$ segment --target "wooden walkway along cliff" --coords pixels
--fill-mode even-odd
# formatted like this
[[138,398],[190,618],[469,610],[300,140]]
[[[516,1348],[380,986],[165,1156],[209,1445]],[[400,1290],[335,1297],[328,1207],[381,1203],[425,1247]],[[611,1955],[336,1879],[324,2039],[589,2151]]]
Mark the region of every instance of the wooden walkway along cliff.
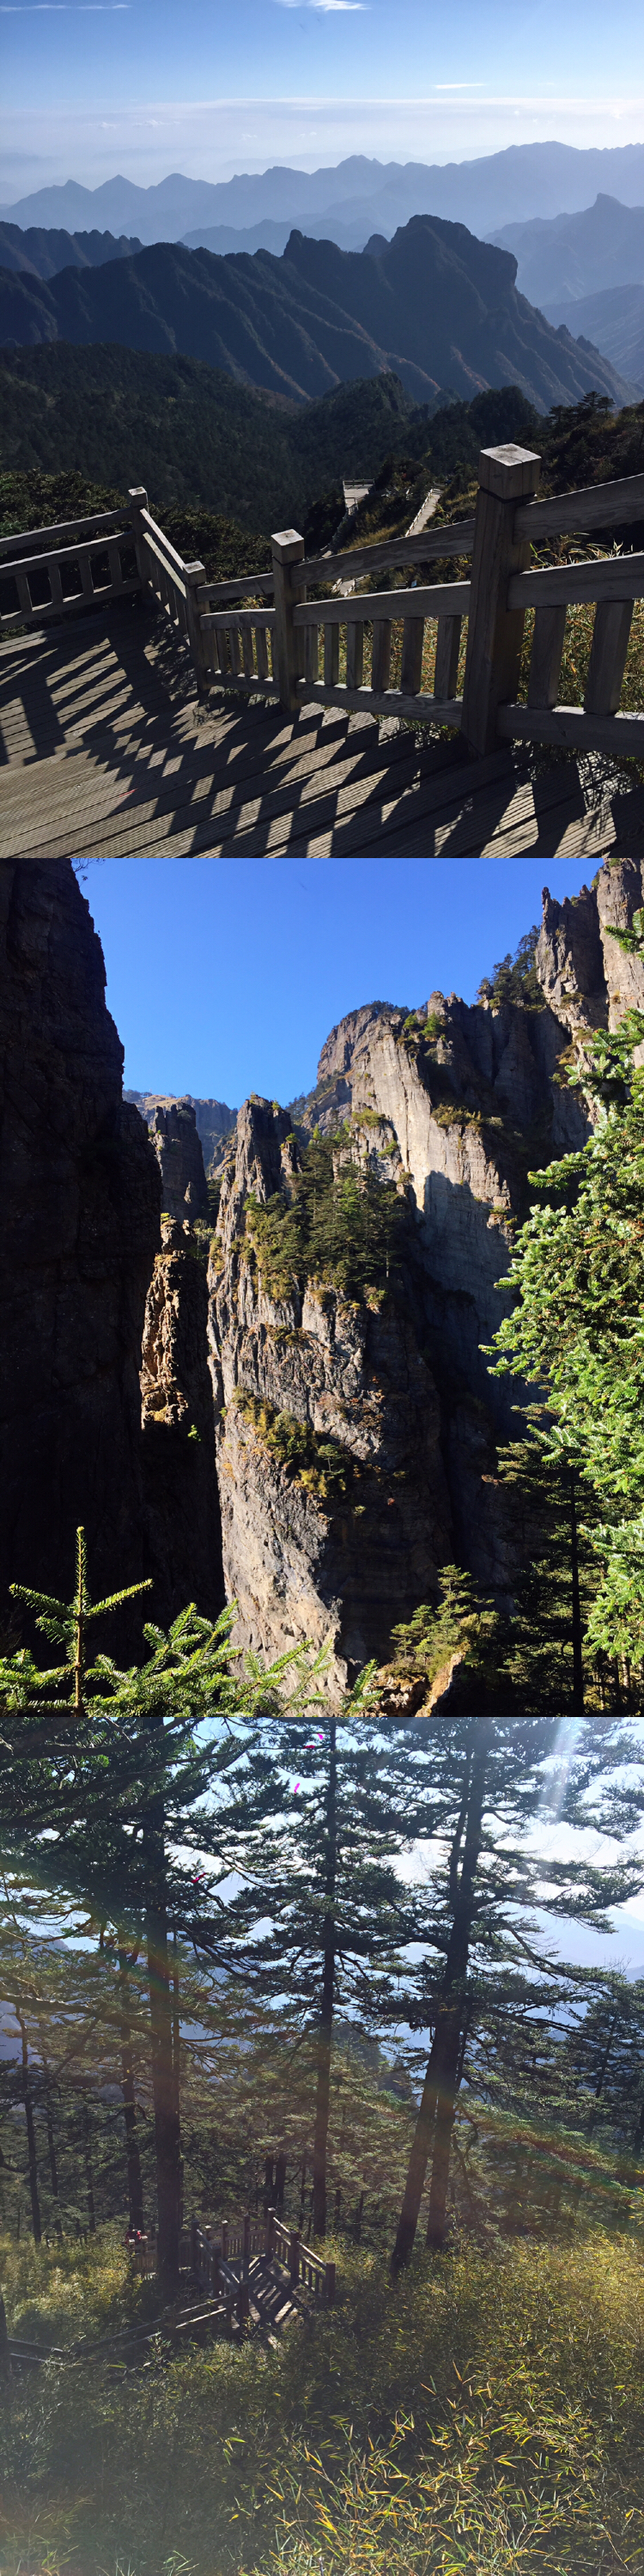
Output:
[[[644,710],[620,711],[634,603],[644,596],[644,555],[629,548],[628,529],[644,522],[644,475],[539,501],[539,457],[510,446],[481,452],[475,517],[334,557],[332,595],[327,557],[305,560],[303,539],[292,529],[272,539],[272,572],[210,585],[201,564],[185,565],[153,518],[140,487],[123,511],[0,540],[0,855],[33,858],[104,856],[564,855],[644,855],[644,790],[632,761],[644,764]],[[593,635],[583,706],[558,702],[568,609],[585,601],[593,613]],[[601,544],[607,551],[548,565],[543,556],[561,534]],[[432,565],[471,560],[471,578],[431,580]],[[526,612],[533,612],[529,673],[523,698],[519,693]]]

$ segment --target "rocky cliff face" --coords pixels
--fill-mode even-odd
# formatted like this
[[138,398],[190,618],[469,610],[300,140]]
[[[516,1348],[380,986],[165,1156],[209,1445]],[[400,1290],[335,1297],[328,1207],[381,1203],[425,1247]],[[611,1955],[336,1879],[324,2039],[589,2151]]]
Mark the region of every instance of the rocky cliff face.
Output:
[[224,1602],[221,1560],[221,1536],[216,1473],[214,1416],[208,1362],[208,1296],[205,1264],[188,1222],[162,1221],[162,1250],[157,1254],[146,1303],[142,1355],[141,1389],[148,1562],[168,1622],[193,1598],[202,1611],[215,1617]]
[[[156,1160],[140,1115],[122,1099],[123,1050],[105,1003],[105,969],[87,905],[69,862],[5,862],[0,867],[0,974],[2,1029],[0,1184],[2,1202],[0,1492],[0,1600],[4,1619],[8,1583],[15,1578],[67,1596],[72,1587],[75,1525],[83,1521],[88,1532],[90,1577],[95,1595],[138,1578],[143,1569],[144,1525],[138,1373],[145,1299],[159,1237],[160,1186]],[[126,1646],[123,1622],[118,1651]]]
[[[384,1648],[393,1623],[436,1589],[436,1565],[457,1554],[502,1601],[510,1597],[516,1572],[515,1542],[495,1468],[495,1442],[516,1430],[507,1383],[491,1379],[483,1350],[503,1312],[499,1289],[511,1258],[512,1221],[526,1205],[528,1167],[587,1134],[583,1103],[556,1080],[569,1032],[549,1008],[469,1006],[434,994],[416,1014],[379,1003],[354,1012],[333,1031],[321,1054],[316,1092],[294,1138],[287,1113],[253,1100],[239,1114],[236,1151],[225,1171],[211,1281],[211,1327],[226,1584],[239,1600],[244,1636],[273,1650],[297,1636],[333,1633],[337,1655],[350,1667]],[[410,1210],[403,1282],[350,1302],[314,1279],[294,1281],[287,1301],[275,1304],[246,1225],[247,1200],[290,1199],[299,1157],[314,1124],[330,1133],[346,1125],[352,1159],[377,1177],[394,1179]],[[315,1445],[329,1439],[337,1445],[342,1492],[324,1491]],[[289,1456],[285,1423],[307,1425],[311,1438],[298,1470]]]
[[223,1148],[235,1129],[237,1111],[213,1097],[199,1097],[187,1094],[180,1103],[175,1095],[159,1095],[129,1090],[124,1093],[125,1099],[138,1107],[148,1126],[152,1127],[157,1108],[167,1109],[176,1106],[188,1106],[194,1110],[196,1126],[201,1145],[206,1172],[220,1161]]
[[578,897],[558,903],[544,889],[542,926],[537,953],[537,966],[542,987],[551,1008],[572,1033],[598,1027],[616,1028],[627,1007],[644,1008],[644,969],[640,960],[626,956],[612,935],[615,928],[628,928],[644,900],[642,861],[627,858],[605,863],[591,889],[583,887]]
[[185,1099],[156,1104],[150,1131],[161,1174],[162,1211],[178,1223],[208,1217],[208,1198],[202,1148],[197,1128],[194,1106]]
[[[450,1553],[451,1515],[440,1446],[440,1409],[432,1373],[423,1355],[410,1300],[401,1306],[373,1291],[356,1302],[315,1281],[302,1281],[278,1304],[268,1294],[243,1225],[249,1193],[264,1204],[278,1189],[288,1198],[298,1163],[298,1147],[289,1132],[289,1116],[265,1101],[250,1101],[239,1114],[236,1153],[224,1178],[217,1240],[211,1260],[211,1335],[226,1589],[240,1601],[240,1638],[275,1653],[295,1642],[332,1637],[337,1661],[352,1669],[386,1646],[393,1621],[404,1616],[435,1587],[437,1563]],[[292,1426],[301,1427],[299,1457]]]
[[[643,969],[620,952],[613,933],[644,901],[642,864],[628,860],[607,865],[574,902],[557,905],[546,892],[537,960],[543,1004],[470,1005],[436,993],[412,1013],[379,1001],[348,1015],[322,1048],[316,1089],[292,1129],[291,1113],[251,1097],[225,1150],[220,1212],[207,1276],[185,1212],[206,1188],[193,1103],[163,1103],[154,1138],[122,1093],[122,1049],[105,1004],[103,960],[87,906],[68,862],[0,869],[0,964],[3,1012],[1,1175],[3,1213],[0,1586],[16,1577],[67,1590],[77,1521],[88,1527],[93,1585],[109,1587],[152,1570],[155,1615],[165,1622],[190,1598],[216,1612],[224,1589],[240,1601],[240,1638],[273,1652],[298,1639],[332,1637],[339,1671],[385,1653],[392,1625],[434,1592],[438,1565],[457,1556],[503,1604],[513,1595],[518,1546],[496,1470],[496,1443],[516,1431],[507,1382],[491,1378],[485,1350],[500,1316],[514,1228],[529,1202],[528,1170],[589,1132],[583,1095],[566,1088],[564,1059],[585,1029],[615,1023],[631,1001],[644,1006]],[[294,1261],[278,1289],[248,1200],[289,1208],[315,1126],[328,1138],[343,1129],[342,1155],[374,1182],[393,1183],[404,1212],[404,1249],[393,1276],[350,1296]],[[175,1209],[159,1240],[159,1209],[173,1196]]]

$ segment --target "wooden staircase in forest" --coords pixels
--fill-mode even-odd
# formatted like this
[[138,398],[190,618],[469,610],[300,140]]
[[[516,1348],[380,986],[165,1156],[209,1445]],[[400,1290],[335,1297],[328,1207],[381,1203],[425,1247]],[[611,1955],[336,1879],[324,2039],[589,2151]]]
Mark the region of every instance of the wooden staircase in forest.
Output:
[[[311,2306],[332,2306],[335,2296],[335,2266],[312,2251],[297,2232],[284,2225],[272,2210],[264,2221],[253,2220],[248,2213],[235,2222],[222,2221],[217,2229],[194,2219],[182,2236],[182,2293],[159,2316],[96,2339],[85,2338],[67,2347],[42,2345],[7,2334],[0,2350],[0,2364],[14,2373],[28,2372],[51,2362],[84,2365],[89,2359],[121,2372],[142,2368],[165,2349],[169,2358],[189,2342],[205,2343],[222,2336],[234,2343],[257,2331],[273,2344],[279,2332]],[[144,2277],[155,2277],[157,2253],[153,2238],[132,2239],[132,2269]]]

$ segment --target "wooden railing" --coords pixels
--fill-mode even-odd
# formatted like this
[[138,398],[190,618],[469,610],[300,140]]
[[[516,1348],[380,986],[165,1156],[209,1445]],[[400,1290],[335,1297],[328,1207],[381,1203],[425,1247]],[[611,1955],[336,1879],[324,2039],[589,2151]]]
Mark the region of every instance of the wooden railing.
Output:
[[235,2222],[221,2221],[217,2229],[193,2219],[191,2230],[191,2263],[198,2287],[214,2298],[226,2287],[227,2267],[237,2265],[244,2276],[253,2257],[263,2255],[279,2264],[287,2271],[293,2288],[299,2283],[326,2305],[333,2305],[335,2294],[335,2264],[324,2259],[305,2244],[298,2231],[290,2230],[271,2209],[266,2220],[253,2220],[248,2213]]
[[141,589],[133,516],[123,509],[98,514],[72,523],[20,533],[0,540],[0,627],[15,621],[17,616],[29,626],[41,625],[88,606],[97,606]]
[[[471,749],[484,753],[500,740],[538,740],[623,753],[640,753],[644,744],[644,712],[618,713],[635,598],[644,594],[644,554],[627,552],[529,570],[530,548],[547,544],[554,536],[592,531],[593,536],[644,522],[644,474],[541,501],[535,499],[541,464],[537,454],[511,447],[481,452],[480,456],[470,618],[461,728]],[[558,702],[567,608],[581,601],[594,605],[593,635],[583,709]],[[536,611],[526,703],[517,698],[527,608]]]
[[[273,600],[274,574],[265,573],[209,585],[203,577],[196,591],[205,672],[210,683],[233,684],[238,691],[267,691],[275,694],[276,685],[272,657],[275,612],[273,606],[263,604]],[[241,603],[250,597],[254,603],[246,609]]]
[[[624,753],[644,748],[644,711],[619,712],[635,598],[644,595],[644,555],[626,552],[530,569],[530,553],[560,534],[604,533],[644,522],[644,474],[540,502],[535,497],[541,462],[534,452],[508,446],[481,452],[475,518],[434,527],[412,542],[403,538],[351,550],[334,558],[306,559],[299,531],[286,530],[272,538],[273,574],[252,578],[252,590],[273,597],[273,614],[263,605],[237,610],[236,601],[250,595],[251,581],[196,591],[203,625],[218,633],[218,681],[228,685],[274,689],[291,715],[308,701],[453,726],[476,753],[488,752],[502,740],[538,740]],[[594,605],[593,637],[583,708],[557,702],[568,608],[581,601]],[[472,557],[472,579],[320,597],[310,595],[330,578],[357,583],[377,575],[451,557]],[[518,695],[526,610],[535,611],[526,703]],[[437,625],[432,691],[422,688],[428,620]],[[400,685],[391,686],[392,640],[401,629]],[[468,619],[463,695],[456,694],[463,620]],[[345,677],[340,678],[340,630],[346,629]],[[365,631],[371,633],[371,668],[364,674]],[[272,679],[264,644],[271,623]]]
[[[619,710],[635,599],[644,595],[644,554],[630,551],[535,567],[530,556],[561,534],[604,536],[644,522],[644,474],[539,502],[540,457],[513,445],[481,451],[475,517],[336,555],[305,559],[303,536],[293,529],[272,538],[272,571],[209,584],[202,562],[185,564],[151,514],[143,486],[129,492],[130,509],[0,540],[0,622],[19,615],[32,624],[142,588],[151,593],[190,647],[200,698],[222,690],[275,695],[292,716],[307,702],[451,726],[475,754],[520,739],[641,755],[644,745],[644,710]],[[581,602],[594,607],[592,644],[583,707],[560,703],[558,696],[568,610]],[[428,581],[431,563],[472,557],[471,579]],[[527,695],[519,699],[526,610],[535,610]],[[422,578],[403,587],[375,587],[377,574],[411,573],[416,566]],[[428,623],[436,631],[431,690],[424,686]],[[456,693],[464,620],[467,632],[462,696]],[[391,685],[393,644],[400,637],[400,678]],[[340,677],[340,637],[345,629],[344,676]],[[370,669],[365,674],[365,640],[370,637]],[[333,575],[332,596],[319,596]]]

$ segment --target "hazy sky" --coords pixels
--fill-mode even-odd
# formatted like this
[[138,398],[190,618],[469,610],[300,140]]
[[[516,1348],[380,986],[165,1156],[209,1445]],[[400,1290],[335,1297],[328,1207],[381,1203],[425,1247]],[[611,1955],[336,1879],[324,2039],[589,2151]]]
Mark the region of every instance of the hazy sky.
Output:
[[540,916],[543,880],[558,898],[578,892],[585,873],[581,860],[219,860],[118,859],[90,865],[82,884],[105,953],[108,1002],[125,1046],[126,1086],[220,1098],[235,1106],[252,1090],[284,1102],[314,1085],[321,1044],[341,1017],[364,1002],[379,999],[415,1006],[435,988],[473,1000],[479,980]]
[[579,0],[530,0],[454,1],[450,7],[430,7],[427,0],[277,0],[115,0],[0,0],[4,122],[0,191],[6,202],[47,181],[73,176],[91,186],[118,169],[145,184],[176,168],[214,179],[279,160],[311,168],[358,150],[382,158],[459,159],[538,137],[597,144],[640,141],[644,133],[644,16],[636,0],[614,0],[610,9]]

